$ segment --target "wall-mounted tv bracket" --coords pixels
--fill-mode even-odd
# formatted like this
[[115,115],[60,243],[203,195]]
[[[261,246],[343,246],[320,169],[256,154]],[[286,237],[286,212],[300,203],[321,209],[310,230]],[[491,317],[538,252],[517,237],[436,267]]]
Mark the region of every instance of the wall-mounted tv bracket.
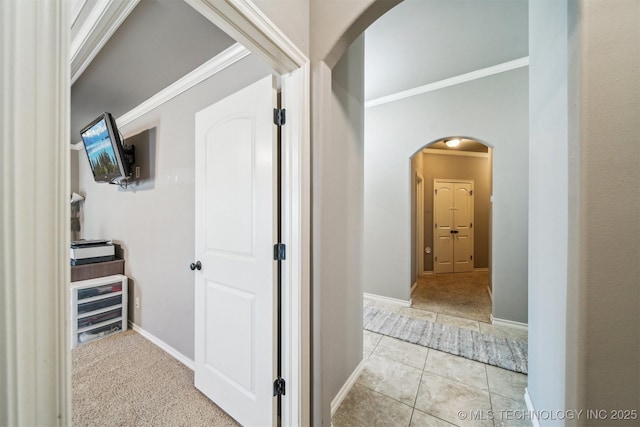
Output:
[[132,178],[133,172],[133,165],[135,162],[135,146],[133,145],[128,146],[123,144],[123,151],[124,157],[122,160],[127,163],[129,173],[127,177],[123,177],[119,180],[110,182],[110,184],[116,184],[123,189],[127,189],[129,182]]
[[135,165],[135,146],[133,145],[129,145],[131,146],[123,145],[123,150],[125,158],[124,160],[128,163],[128,170],[130,171],[130,175],[132,174],[133,166],[134,163]]

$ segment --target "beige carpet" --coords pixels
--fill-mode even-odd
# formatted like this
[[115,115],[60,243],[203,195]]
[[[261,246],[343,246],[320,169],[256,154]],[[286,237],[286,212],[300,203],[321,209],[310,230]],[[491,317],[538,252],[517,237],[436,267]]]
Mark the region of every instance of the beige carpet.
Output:
[[490,322],[490,316],[492,312],[492,304],[487,290],[488,272],[471,272],[469,273],[437,274],[425,275],[418,278],[418,283],[412,294],[413,308],[436,312],[483,322]]
[[78,347],[72,351],[73,372],[72,377],[72,421],[75,426],[239,426],[234,420],[195,388],[193,384],[193,372],[169,355],[134,331],[129,331]]

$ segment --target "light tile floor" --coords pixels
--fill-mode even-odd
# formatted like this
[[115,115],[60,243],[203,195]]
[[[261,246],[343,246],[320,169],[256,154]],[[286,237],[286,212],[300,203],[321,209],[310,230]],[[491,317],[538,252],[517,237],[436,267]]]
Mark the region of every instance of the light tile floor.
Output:
[[[363,335],[364,343],[363,352],[364,368],[356,383],[346,397],[332,419],[333,427],[358,426],[460,426],[531,426],[531,421],[522,419],[526,414],[524,392],[527,382],[527,376],[364,330]],[[365,300],[364,305],[373,304],[381,308],[424,319],[502,336],[526,340],[526,332],[416,309],[406,308]]]

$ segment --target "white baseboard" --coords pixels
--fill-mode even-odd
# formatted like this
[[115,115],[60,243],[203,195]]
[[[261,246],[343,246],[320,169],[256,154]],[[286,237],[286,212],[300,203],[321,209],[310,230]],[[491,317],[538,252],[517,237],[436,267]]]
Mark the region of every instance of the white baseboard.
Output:
[[[524,397],[527,408],[530,414],[536,414],[535,408],[532,401],[528,391],[528,388],[525,388],[525,393]],[[534,427],[541,427],[538,419],[534,416],[531,417],[531,422],[533,426]]]
[[404,307],[411,307],[412,301],[411,299],[407,301],[408,300],[402,300],[373,294],[365,293],[363,295],[364,297],[372,300],[381,302],[385,303],[398,305]]
[[363,370],[366,362],[366,359],[363,358],[362,360],[355,369],[338,392],[334,398],[331,403],[331,417],[333,417],[347,395],[357,380],[359,376]]
[[474,268],[474,272],[487,272],[490,270],[487,268]]
[[491,319],[492,325],[510,327],[512,328],[528,331],[528,324],[509,320],[495,318],[492,314]]
[[487,287],[487,291],[489,295],[492,302],[493,302],[493,297],[491,289],[488,285]]
[[170,355],[190,369],[195,371],[195,365],[194,361],[188,358],[178,351],[166,343],[150,333],[130,321],[129,326],[135,331]]
[[423,275],[431,275],[435,273],[432,271],[425,271],[424,270]]
[[413,293],[413,292],[417,286],[418,282],[417,284],[417,280],[411,287],[410,292],[410,294]]

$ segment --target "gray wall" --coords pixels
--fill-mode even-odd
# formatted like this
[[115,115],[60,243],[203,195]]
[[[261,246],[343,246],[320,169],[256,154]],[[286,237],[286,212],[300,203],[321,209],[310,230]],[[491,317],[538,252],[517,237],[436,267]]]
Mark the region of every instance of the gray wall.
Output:
[[[125,191],[114,185],[94,183],[85,154],[80,152],[80,191],[85,194],[83,234],[84,238],[110,238],[122,245],[126,262],[126,274],[130,279],[130,302],[129,313],[133,322],[165,342],[189,358],[194,358],[194,277],[188,266],[194,259],[194,114],[204,108],[269,74],[269,70],[252,55],[122,128],[125,138],[155,127],[155,141],[151,141],[151,159],[147,159],[154,169],[154,176],[143,184]],[[140,297],[140,309],[133,309],[134,297]]]
[[70,151],[70,172],[71,170],[70,179],[70,188],[71,192],[79,192],[79,161],[80,157],[79,154],[83,154],[76,150],[72,149]]
[[[582,419],[569,425],[637,425],[637,420],[611,421],[609,410],[640,410],[640,293],[638,289],[640,274],[640,123],[640,63],[636,54],[640,32],[636,23],[640,20],[640,3],[630,0],[617,2],[567,1],[530,2],[531,99],[530,264],[529,394],[536,409],[602,409],[610,416],[606,420]],[[564,425],[564,422],[541,421],[541,425]],[[623,233],[610,232],[612,228],[625,229]]]
[[320,311],[314,313],[314,348],[319,354],[313,384],[317,407],[321,413],[317,424],[330,425],[330,403],[362,359],[362,291],[363,187],[364,106],[363,98],[364,40],[362,36],[350,48],[330,73],[325,64],[320,64],[321,69],[313,82],[316,86],[330,83],[332,96],[321,112],[314,113],[325,115],[327,127],[323,128],[322,140],[314,142],[313,149],[314,164],[313,175],[313,298],[321,300]]
[[365,209],[364,280],[365,292],[405,300],[409,300],[409,288],[411,284],[412,244],[411,234],[410,159],[413,154],[430,142],[452,135],[468,136],[494,147],[492,261],[494,304],[494,317],[527,323],[527,290],[528,150],[528,69],[522,68],[367,109],[365,113]]
[[568,216],[568,92],[569,71],[568,66],[569,47],[567,41],[569,34],[567,8],[567,1],[530,2],[530,175],[529,198],[530,209],[529,224],[529,310],[530,314],[529,339],[529,367],[528,390],[536,408],[543,408],[548,410],[565,408],[567,365],[567,265],[568,243],[567,238]]
[[365,84],[365,101],[442,80],[523,57],[528,55],[528,10],[527,0],[405,0],[367,28],[366,35],[365,66],[367,77]]

